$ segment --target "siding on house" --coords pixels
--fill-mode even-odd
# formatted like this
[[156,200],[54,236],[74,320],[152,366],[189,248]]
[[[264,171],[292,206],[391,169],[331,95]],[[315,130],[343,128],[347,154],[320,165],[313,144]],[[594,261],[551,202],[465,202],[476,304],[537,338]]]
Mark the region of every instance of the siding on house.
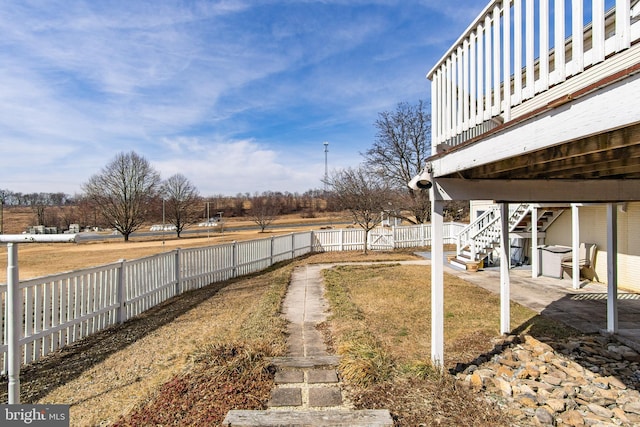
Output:
[[[640,291],[640,202],[634,202],[619,206],[618,211],[618,286],[622,289]],[[596,265],[595,270],[598,276],[599,282],[607,283],[607,260],[606,205],[587,205],[579,207],[580,227],[580,242],[595,243],[598,249],[596,257]],[[571,211],[567,209],[547,230],[545,245],[556,245],[571,246]]]
[[489,209],[493,208],[495,206],[495,202],[491,200],[470,200],[470,222],[474,222],[481,214]]

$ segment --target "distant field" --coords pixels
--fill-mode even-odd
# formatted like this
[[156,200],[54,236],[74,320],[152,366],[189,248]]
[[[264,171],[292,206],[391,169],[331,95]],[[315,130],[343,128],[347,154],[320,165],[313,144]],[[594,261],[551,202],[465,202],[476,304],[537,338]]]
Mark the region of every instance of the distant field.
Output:
[[[20,280],[111,263],[123,259],[134,259],[179,248],[199,247],[229,242],[265,238],[270,236],[321,228],[322,224],[347,221],[344,215],[336,215],[313,218],[302,218],[298,215],[285,215],[273,222],[278,228],[267,227],[265,234],[257,230],[239,231],[227,231],[232,227],[254,226],[253,222],[244,218],[231,218],[225,222],[225,230],[222,234],[214,228],[208,233],[203,229],[199,237],[184,237],[180,239],[175,238],[175,233],[167,232],[164,241],[159,237],[143,240],[134,238],[126,244],[122,239],[100,242],[44,244],[19,244],[19,276]],[[30,210],[24,209],[13,213],[9,210],[5,210],[5,234],[18,233],[13,229],[28,217],[33,215]],[[4,245],[0,250],[0,283],[6,282],[7,251]],[[140,231],[147,231],[150,226],[146,226]],[[300,228],[299,225],[309,226]]]

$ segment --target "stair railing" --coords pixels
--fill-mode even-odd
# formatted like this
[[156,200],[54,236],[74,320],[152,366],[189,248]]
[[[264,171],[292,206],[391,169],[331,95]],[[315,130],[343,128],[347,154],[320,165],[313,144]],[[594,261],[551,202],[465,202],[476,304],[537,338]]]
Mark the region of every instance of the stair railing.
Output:
[[483,243],[486,239],[483,237],[492,234],[487,231],[500,219],[500,210],[496,207],[492,207],[482,214],[474,221],[462,229],[457,238],[457,255],[461,254],[465,247],[469,247],[471,254],[471,258],[475,260],[478,248],[483,246],[477,243]]
[[[473,222],[461,230],[457,237],[457,255],[460,255],[465,248],[469,248],[472,260],[476,260],[479,250],[483,251],[499,242],[501,229],[500,224],[500,209],[497,207],[492,207],[486,211]],[[511,213],[509,220],[510,230],[524,218],[528,215],[530,208],[529,204],[524,203],[518,205],[515,210]]]
[[[509,220],[509,231],[513,231],[514,227],[518,225],[529,213],[531,209],[530,208],[530,204],[526,203],[522,203],[517,206],[515,210],[511,214]],[[538,219],[532,219],[532,223]]]

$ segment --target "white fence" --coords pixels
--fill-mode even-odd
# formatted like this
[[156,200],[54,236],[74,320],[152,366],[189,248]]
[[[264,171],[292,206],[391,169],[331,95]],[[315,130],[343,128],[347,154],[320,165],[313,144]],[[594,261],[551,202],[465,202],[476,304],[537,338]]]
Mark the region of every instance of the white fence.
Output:
[[[20,282],[19,289],[22,305],[22,332],[20,340],[23,364],[31,363],[60,348],[106,328],[123,322],[179,294],[225,280],[260,271],[278,262],[291,259],[312,252],[362,250],[364,246],[364,232],[361,228],[302,232],[269,238],[188,249],[180,249],[130,261],[125,260],[92,268],[31,279]],[[429,225],[372,230],[368,240],[371,249],[385,249],[415,247],[430,245],[431,234]],[[3,374],[7,372],[7,345],[6,304],[7,284],[0,284],[0,308],[4,314],[0,319],[0,329],[4,331],[0,354]],[[445,242],[455,244],[457,232],[465,225],[456,223],[447,223],[444,230]]]

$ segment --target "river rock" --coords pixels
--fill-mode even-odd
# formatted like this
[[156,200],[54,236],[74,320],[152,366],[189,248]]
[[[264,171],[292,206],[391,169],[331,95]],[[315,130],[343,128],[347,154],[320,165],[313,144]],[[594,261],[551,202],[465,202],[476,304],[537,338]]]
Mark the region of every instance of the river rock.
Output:
[[475,359],[472,371],[463,365],[457,367],[456,379],[478,391],[486,394],[489,400],[496,400],[490,396],[497,396],[506,402],[508,412],[521,424],[570,426],[599,425],[633,426],[640,424],[640,355],[632,349],[617,342],[612,337],[598,336],[585,336],[561,342],[537,339],[529,335],[507,337],[499,347],[503,352]]

